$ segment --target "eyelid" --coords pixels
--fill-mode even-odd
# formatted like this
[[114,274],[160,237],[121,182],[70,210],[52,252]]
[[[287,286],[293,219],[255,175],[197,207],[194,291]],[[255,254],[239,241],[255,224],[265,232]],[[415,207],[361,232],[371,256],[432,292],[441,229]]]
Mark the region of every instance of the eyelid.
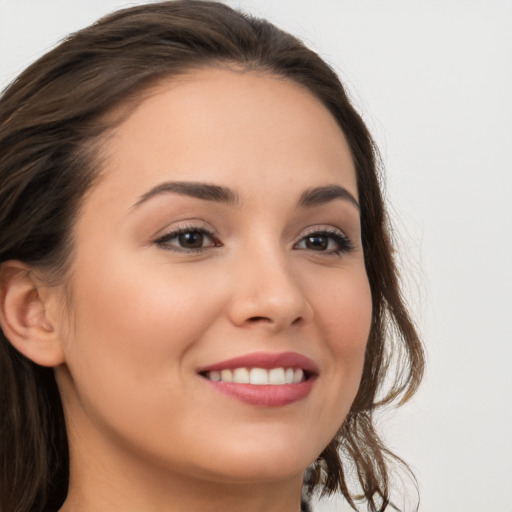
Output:
[[346,253],[351,251],[354,249],[354,245],[350,237],[340,228],[330,225],[318,225],[314,226],[310,226],[299,235],[293,244],[294,248],[307,237],[312,235],[329,236],[338,240],[338,244],[342,244],[344,245],[337,250],[319,251],[317,252],[321,254],[334,254],[338,255],[342,253]]
[[[223,244],[219,239],[214,229],[210,228],[204,221],[195,221],[187,220],[170,227],[162,234],[153,238],[151,243],[163,249],[180,253],[196,253],[203,252],[209,249],[222,246]],[[354,245],[348,235],[342,229],[332,225],[317,225],[310,226],[303,230],[293,243],[292,248],[296,250],[308,250],[326,255],[339,255],[343,253],[347,253],[354,249]],[[191,247],[181,247],[177,244],[169,243],[180,235],[189,232],[199,233],[207,237],[211,241],[208,245],[195,248]],[[298,245],[308,237],[313,235],[322,236],[330,238],[337,246],[337,248],[317,251],[307,247],[298,247]]]
[[312,234],[323,233],[327,234],[338,235],[349,240],[350,240],[349,236],[345,232],[344,230],[335,226],[331,225],[326,225],[320,224],[318,225],[310,226],[304,229],[297,238],[295,243],[299,241],[305,237]]
[[[169,228],[162,234],[153,239],[152,243],[166,250],[182,253],[188,253],[201,252],[210,248],[222,246],[214,230],[207,227],[205,223],[201,221],[186,221],[186,223],[182,223]],[[181,248],[177,245],[173,245],[167,242],[186,232],[196,232],[205,235],[211,239],[212,244],[204,247],[196,248]]]

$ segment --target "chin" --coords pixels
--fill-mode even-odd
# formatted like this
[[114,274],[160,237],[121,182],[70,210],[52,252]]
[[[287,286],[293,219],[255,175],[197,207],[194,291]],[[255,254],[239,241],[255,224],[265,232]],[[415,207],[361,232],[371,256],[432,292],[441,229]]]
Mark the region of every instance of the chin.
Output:
[[[211,460],[216,467],[210,467],[211,473],[222,474],[222,480],[228,479],[234,483],[257,483],[281,481],[299,477],[302,479],[302,475],[308,466],[316,460],[321,450],[305,443],[300,446],[296,444],[290,447],[288,439],[288,447],[283,442],[280,446],[275,441],[264,446],[250,443],[239,446],[235,453],[233,444],[229,453],[218,451],[216,459]],[[223,453],[223,461],[220,461],[219,453]]]

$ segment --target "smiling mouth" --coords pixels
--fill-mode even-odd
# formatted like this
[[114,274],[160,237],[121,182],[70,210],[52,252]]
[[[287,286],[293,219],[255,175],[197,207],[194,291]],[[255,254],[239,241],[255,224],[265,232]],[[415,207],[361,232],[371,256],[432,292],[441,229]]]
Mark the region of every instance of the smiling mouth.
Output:
[[265,352],[254,352],[216,363],[197,369],[198,375],[216,391],[249,405],[267,408],[277,408],[299,402],[306,399],[316,385],[319,375],[319,368],[313,360],[301,354],[294,352],[271,353]]
[[311,374],[301,368],[285,367],[280,367],[268,369],[256,367],[251,368],[243,367],[238,368],[217,370],[202,372],[199,374],[207,379],[214,382],[222,382],[240,384],[265,385],[286,385],[297,384],[310,378]]

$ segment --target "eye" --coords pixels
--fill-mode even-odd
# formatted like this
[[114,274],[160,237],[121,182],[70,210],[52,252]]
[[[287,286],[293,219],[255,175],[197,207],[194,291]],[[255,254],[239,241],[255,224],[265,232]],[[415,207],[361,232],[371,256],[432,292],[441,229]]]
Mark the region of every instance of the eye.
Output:
[[353,247],[352,243],[350,240],[342,231],[335,228],[330,228],[309,232],[298,241],[294,246],[295,249],[306,250],[331,254],[339,254],[349,252]]
[[183,227],[174,230],[166,234],[154,241],[155,244],[167,250],[171,250],[179,252],[197,252],[212,247],[217,247],[221,245],[219,241],[215,239],[213,233],[212,233],[204,228],[194,227]]

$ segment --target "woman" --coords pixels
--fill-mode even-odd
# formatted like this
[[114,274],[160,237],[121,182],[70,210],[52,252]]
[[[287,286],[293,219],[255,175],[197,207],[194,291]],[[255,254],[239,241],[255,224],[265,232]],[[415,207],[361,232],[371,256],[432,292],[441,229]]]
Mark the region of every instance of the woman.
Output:
[[[401,299],[371,138],[330,67],[299,41],[262,20],[247,17],[221,4],[193,0],[149,4],[117,12],[72,36],[25,71],[4,93],[0,103],[0,236],[2,425],[0,507],[1,511],[52,511],[299,510],[304,477],[305,494],[341,492],[352,506],[361,498],[374,510],[385,511],[392,502],[387,465],[391,456],[376,434],[371,418],[378,405],[408,400],[419,384],[424,364],[421,345]],[[391,385],[382,389],[391,361],[395,361]]]

